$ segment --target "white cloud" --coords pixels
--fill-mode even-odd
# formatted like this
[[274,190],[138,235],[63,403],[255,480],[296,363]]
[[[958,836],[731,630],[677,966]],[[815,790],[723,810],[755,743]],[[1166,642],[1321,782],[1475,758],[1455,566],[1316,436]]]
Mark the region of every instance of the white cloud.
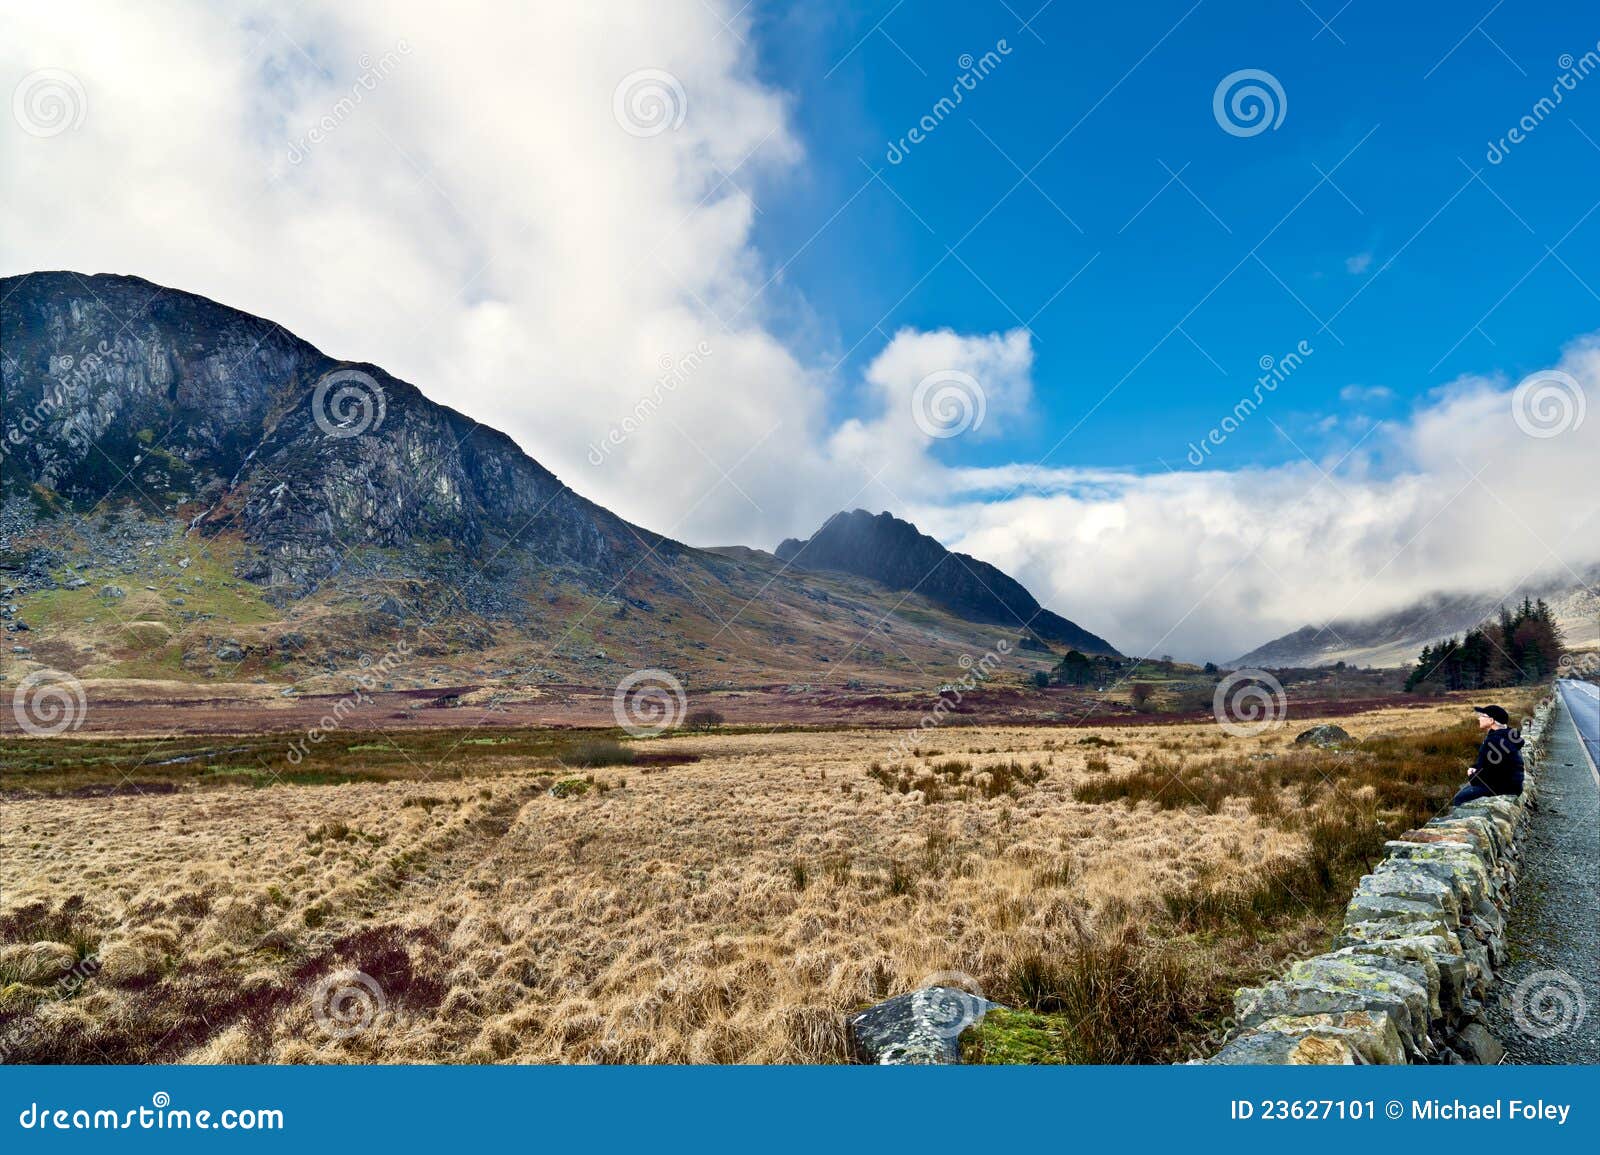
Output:
[[[1600,422],[1591,417],[1600,399],[1600,338],[1574,342],[1558,366],[1584,390],[1590,417],[1548,439],[1530,437],[1515,420],[1512,382],[1464,377],[1407,422],[1385,424],[1368,453],[1354,455],[1330,478],[1331,461],[1236,471],[1110,476],[1055,471],[1007,500],[980,502],[993,488],[978,471],[952,472],[948,480],[965,491],[934,508],[911,512],[935,525],[953,545],[1010,571],[1048,604],[1128,650],[1225,659],[1304,624],[1388,612],[1435,591],[1508,591],[1532,575],[1550,573],[1569,579],[1600,557],[1600,509],[1594,499],[1594,463],[1600,460]],[[1011,486],[1022,482],[1021,470],[998,471]]]
[[[911,407],[929,374],[968,374],[983,390],[984,422],[962,438],[1001,438],[1027,414],[1033,356],[1027,333],[897,332],[857,383],[834,380],[821,357],[783,341],[773,318],[794,308],[780,262],[755,251],[752,203],[802,159],[784,95],[757,79],[747,21],[731,2],[636,5],[624,21],[602,6],[350,2],[328,9],[35,0],[8,5],[0,69],[9,86],[37,68],[65,68],[80,80],[89,101],[81,127],[48,138],[0,130],[0,256],[7,272],[54,268],[135,273],[276,319],[337,357],[376,361],[441,400],[506,431],[578,490],[641,524],[694,542],[771,544],[850,504],[894,509],[951,543],[1012,571],[1054,608],[1128,649],[1224,658],[1304,621],[1391,608],[1431,589],[1503,585],[1555,556],[1576,564],[1600,550],[1589,493],[1600,417],[1548,441],[1524,437],[1509,416],[1510,382],[1465,379],[1405,422],[1387,424],[1329,480],[1307,462],[1275,469],[1142,476],[1110,470],[947,467],[951,447],[914,420]],[[625,131],[612,114],[618,82],[648,68],[671,73],[685,101],[681,126],[642,136]],[[598,467],[588,450],[658,391],[662,368],[703,344],[711,350]],[[1563,363],[1594,395],[1600,352],[1583,343]],[[869,412],[838,424],[827,417],[838,393],[862,384]],[[397,61],[369,88],[359,79],[392,54]]]
[[1373,259],[1373,254],[1369,252],[1362,252],[1346,258],[1344,263],[1347,273],[1354,275],[1360,275],[1368,269]]
[[1342,401],[1357,403],[1380,403],[1392,400],[1394,396],[1393,390],[1385,386],[1366,386],[1351,384],[1342,388],[1339,395]]

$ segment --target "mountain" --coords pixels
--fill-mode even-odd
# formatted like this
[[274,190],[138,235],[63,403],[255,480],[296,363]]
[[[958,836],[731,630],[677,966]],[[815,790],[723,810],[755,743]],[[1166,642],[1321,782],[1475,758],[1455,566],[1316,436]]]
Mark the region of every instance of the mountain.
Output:
[[1592,648],[1600,644],[1600,565],[1577,575],[1569,573],[1506,591],[1471,594],[1433,594],[1395,612],[1364,619],[1343,619],[1318,628],[1310,625],[1270,641],[1227,664],[1235,668],[1320,667],[1342,661],[1355,666],[1395,667],[1413,665],[1421,649],[1452,635],[1459,635],[1497,614],[1500,606],[1518,604],[1525,596],[1549,601],[1570,648]]
[[43,664],[88,678],[281,681],[320,688],[404,641],[405,663],[383,668],[397,686],[458,683],[615,685],[628,671],[659,666],[695,683],[723,685],[867,676],[880,684],[914,685],[951,676],[959,657],[992,646],[990,623],[858,576],[791,570],[760,550],[700,551],[635,525],[575,493],[505,435],[434,401],[373,363],[337,361],[271,321],[134,277],[50,271],[0,279],[0,607],[14,669]]
[[1013,628],[1047,642],[1091,653],[1114,655],[1118,652],[1106,641],[1041,606],[1021,584],[988,563],[949,550],[911,524],[886,512],[875,516],[863,509],[835,514],[805,542],[789,538],[778,546],[775,557],[791,567],[815,571],[839,571],[869,578],[893,589],[917,593],[961,618]]

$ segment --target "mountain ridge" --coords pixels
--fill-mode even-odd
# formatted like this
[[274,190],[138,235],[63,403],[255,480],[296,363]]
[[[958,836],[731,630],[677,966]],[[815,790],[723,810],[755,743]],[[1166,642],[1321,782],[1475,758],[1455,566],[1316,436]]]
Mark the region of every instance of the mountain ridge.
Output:
[[1502,605],[1511,606],[1528,597],[1549,600],[1570,647],[1580,648],[1600,645],[1600,587],[1600,566],[1593,566],[1581,574],[1520,584],[1514,591],[1498,593],[1435,593],[1392,612],[1358,619],[1340,619],[1321,627],[1309,625],[1266,642],[1226,664],[1232,667],[1311,667],[1343,661],[1356,666],[1408,666],[1414,663],[1422,648],[1475,627],[1494,616]]
[[[72,604],[50,629],[31,628],[24,658],[98,675],[215,676],[240,651],[247,671],[301,673],[350,659],[404,635],[432,662],[508,666],[516,677],[613,681],[619,669],[664,666],[720,679],[817,676],[837,663],[902,680],[922,680],[992,640],[992,631],[916,594],[900,597],[869,578],[786,569],[756,549],[700,550],[633,524],[573,491],[506,434],[438,402],[371,362],[335,360],[270,320],[136,277],[56,271],[0,279],[0,383],[6,451],[0,466],[0,562],[16,592],[5,626]],[[109,601],[95,599],[91,578],[121,592]],[[128,640],[130,632],[153,642],[143,651]]]
[[1017,628],[1023,635],[1093,653],[1120,656],[1108,642],[1042,606],[1020,583],[989,563],[950,550],[912,524],[887,512],[877,515],[858,509],[833,515],[808,540],[785,539],[774,552],[779,561],[797,568],[849,572],[881,582],[892,589],[920,592],[939,605],[970,619]]

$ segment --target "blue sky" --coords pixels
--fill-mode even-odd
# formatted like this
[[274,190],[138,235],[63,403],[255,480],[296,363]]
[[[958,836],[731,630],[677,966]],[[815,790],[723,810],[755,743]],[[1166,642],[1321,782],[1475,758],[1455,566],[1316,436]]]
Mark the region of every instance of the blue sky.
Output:
[[[1600,24],[1578,4],[1491,9],[1491,4],[1181,3],[1099,6],[997,2],[758,7],[750,33],[763,79],[791,94],[793,124],[807,160],[771,187],[750,187],[761,209],[754,240],[810,306],[792,322],[825,358],[864,367],[899,326],[996,331],[1024,324],[1035,334],[1034,419],[1000,442],[965,439],[940,449],[959,462],[1036,460],[1076,427],[1048,464],[1185,469],[1185,448],[1253,384],[1261,356],[1279,357],[1304,338],[1316,351],[1282,388],[1272,424],[1260,421],[1214,452],[1222,468],[1342,453],[1366,430],[1357,418],[1390,419],[1461,373],[1521,373],[1553,362],[1565,342],[1600,325],[1600,76],[1579,80],[1553,113],[1494,165],[1485,155],[1558,82],[1563,58],[1595,49]],[[1212,93],[1223,76],[1246,67],[1271,72],[1287,97],[1281,126],[1247,138],[1227,134],[1213,117]],[[962,53],[980,56],[1004,39],[1011,52],[897,165],[885,153],[957,81]],[[1350,386],[1392,390],[1394,399],[1341,400]],[[860,397],[844,391],[835,402],[847,411]]]
[[[373,362],[508,435],[576,490],[638,524],[694,545],[774,546],[850,506],[890,511],[1018,578],[1047,605],[1127,650],[1224,660],[1297,626],[1392,612],[1438,592],[1510,595],[1532,576],[1573,583],[1600,559],[1593,481],[1600,423],[1600,17],[1575,5],[1170,2],[1094,6],[1037,0],[774,4],[725,0],[570,5],[372,0],[126,5],[84,0],[94,19],[39,0],[10,6],[0,61],[13,115],[0,121],[0,268],[130,272],[271,318],[336,357]],[[1274,127],[1252,134],[1213,110],[1219,83],[1244,69],[1267,73],[1284,98]],[[1279,366],[1303,344],[1311,350],[1235,428],[1225,428],[1271,357]],[[988,408],[980,426],[922,403],[963,381]],[[1535,126],[1493,163],[1485,153],[1528,117]]]

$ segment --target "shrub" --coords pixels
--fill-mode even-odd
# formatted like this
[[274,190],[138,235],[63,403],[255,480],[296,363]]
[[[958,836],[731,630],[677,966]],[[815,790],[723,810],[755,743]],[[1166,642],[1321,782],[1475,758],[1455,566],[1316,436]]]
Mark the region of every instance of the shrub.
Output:
[[698,709],[689,712],[685,720],[685,725],[688,729],[705,732],[713,730],[724,725],[726,720],[723,714],[713,709]]
[[562,760],[570,765],[587,768],[603,766],[632,764],[636,754],[630,747],[611,739],[593,739],[578,743],[570,748]]

